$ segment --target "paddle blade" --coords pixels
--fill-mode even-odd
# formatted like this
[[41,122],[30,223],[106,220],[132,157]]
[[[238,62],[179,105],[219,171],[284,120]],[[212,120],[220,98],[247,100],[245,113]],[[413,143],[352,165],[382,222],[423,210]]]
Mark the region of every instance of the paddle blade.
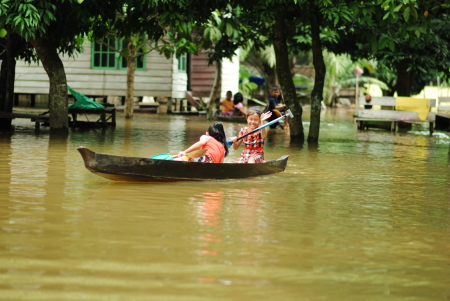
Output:
[[288,114],[288,117],[293,118],[294,116],[291,111],[292,110],[287,110],[286,113],[287,116]]
[[231,147],[233,144],[233,142],[231,141],[227,141],[226,143],[228,147]]
[[173,156],[171,156],[171,155],[167,153],[162,153],[164,154],[159,154],[149,157],[150,159],[165,160],[174,160]]

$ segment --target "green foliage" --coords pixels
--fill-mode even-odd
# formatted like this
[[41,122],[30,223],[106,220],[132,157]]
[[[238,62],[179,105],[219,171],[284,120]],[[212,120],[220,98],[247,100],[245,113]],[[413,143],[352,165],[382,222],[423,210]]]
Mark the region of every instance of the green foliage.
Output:
[[240,69],[239,82],[240,80],[239,87],[239,92],[240,92],[245,96],[250,96],[252,91],[258,89],[258,85],[252,82],[250,82],[249,78],[251,75],[249,71],[244,69]]
[[239,84],[239,92],[240,92],[245,96],[249,96],[253,90],[257,90],[258,89],[258,85],[252,82],[250,82],[248,78],[244,78]]
[[26,40],[39,34],[45,33],[51,22],[56,20],[55,14],[57,9],[57,6],[48,1],[41,0],[37,1],[30,0],[24,1],[2,0],[0,3],[0,27],[6,27],[10,32],[18,34],[24,37]]
[[198,34],[194,42],[208,54],[209,64],[213,64],[215,61],[219,61],[225,58],[232,59],[236,54],[236,50],[240,47],[247,47],[250,33],[242,21],[241,16],[242,11],[239,6],[234,8],[228,5],[225,9],[213,11],[210,18],[204,23],[197,22],[196,25],[195,30]]
[[295,86],[307,86],[312,87],[314,84],[313,80],[312,80],[306,76],[305,76],[301,74],[295,74],[293,78],[293,79]]

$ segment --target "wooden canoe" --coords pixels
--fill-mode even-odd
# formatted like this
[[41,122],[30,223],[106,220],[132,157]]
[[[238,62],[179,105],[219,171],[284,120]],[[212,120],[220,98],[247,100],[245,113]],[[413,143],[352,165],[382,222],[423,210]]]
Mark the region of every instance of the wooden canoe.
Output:
[[93,173],[108,179],[118,181],[149,182],[193,181],[208,180],[235,179],[246,178],[267,175],[284,171],[287,164],[288,156],[283,156],[276,160],[253,164],[217,163],[186,162],[135,157],[131,157],[103,154],[97,153],[85,147],[79,147],[78,149],[84,161],[85,167]]

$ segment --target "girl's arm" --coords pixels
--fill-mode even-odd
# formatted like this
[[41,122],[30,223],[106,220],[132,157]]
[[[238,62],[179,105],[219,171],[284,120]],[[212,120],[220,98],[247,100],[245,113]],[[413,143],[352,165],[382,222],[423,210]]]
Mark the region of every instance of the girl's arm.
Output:
[[245,107],[241,107],[240,109],[239,107],[240,112],[245,116],[247,115],[247,111]]
[[276,110],[284,108],[287,106],[284,104],[277,104],[275,107],[275,109],[278,109]]
[[[266,122],[263,122],[268,119],[272,114],[272,112],[271,111],[267,111],[269,112],[262,113],[260,118],[261,122],[261,126],[262,125]],[[264,129],[261,129],[262,138],[265,139],[267,137],[267,133],[266,128],[262,128]]]
[[238,149],[243,140],[242,139],[237,141],[236,142],[237,137],[233,137],[232,139],[233,143],[233,149],[236,150]]
[[207,142],[208,138],[208,136],[204,135],[203,134],[200,138],[200,140],[189,147],[184,151],[180,152],[179,152],[178,156],[180,157],[185,155],[185,154],[195,150],[199,149]]
[[234,143],[232,145],[234,150],[238,149],[240,145],[242,142],[242,140],[237,141],[237,137],[233,137],[232,139],[231,137],[231,141]]
[[[231,139],[232,143],[233,141],[233,145],[232,145],[234,150],[237,150],[241,144],[243,140],[241,139],[242,140],[237,140],[238,137],[234,137],[232,138]],[[245,133],[242,128],[239,132],[239,136],[241,136]]]

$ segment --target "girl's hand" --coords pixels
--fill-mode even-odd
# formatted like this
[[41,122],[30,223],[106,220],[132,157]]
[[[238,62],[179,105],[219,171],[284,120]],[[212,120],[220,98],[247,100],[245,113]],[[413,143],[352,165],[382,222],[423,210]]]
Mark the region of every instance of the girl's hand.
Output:
[[270,111],[268,112],[262,113],[261,116],[260,120],[263,121],[269,119],[272,114],[272,112]]
[[231,140],[233,143],[237,141],[237,137],[232,137]]
[[175,156],[179,158],[185,156],[186,154],[186,152],[184,151],[182,151],[178,153],[179,154]]

